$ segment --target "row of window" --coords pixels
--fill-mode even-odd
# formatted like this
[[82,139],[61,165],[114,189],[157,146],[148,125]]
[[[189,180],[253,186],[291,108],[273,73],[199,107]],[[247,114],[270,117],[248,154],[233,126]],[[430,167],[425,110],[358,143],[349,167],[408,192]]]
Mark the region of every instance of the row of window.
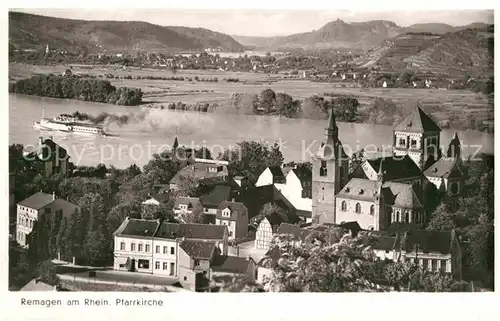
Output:
[[402,213],[398,210],[393,214],[392,221],[393,222],[410,223],[411,221],[411,219],[410,212]]
[[[139,252],[143,252],[143,244],[139,243],[137,247],[137,251]],[[136,251],[136,244],[131,242],[130,247],[130,251]],[[120,245],[120,250],[125,251],[126,249],[125,242],[121,242]],[[150,245],[145,243],[144,252],[150,252]],[[168,254],[168,248],[167,246],[163,246],[163,254]],[[157,245],[155,248],[155,253],[160,253],[161,247]],[[170,247],[170,254],[174,255],[175,253],[175,247]]]
[[19,205],[19,208],[21,211],[25,211],[30,213],[34,213],[36,212],[35,210],[28,207],[20,206]]
[[[361,214],[361,207],[360,203],[356,203],[355,208],[355,213],[360,214]],[[347,211],[347,203],[344,201],[342,201],[341,206],[341,211]],[[369,214],[373,216],[375,213],[375,206],[373,205],[371,205]]]
[[19,225],[31,228],[33,228],[34,219],[24,218],[20,216],[19,217],[18,219]]
[[[167,271],[168,269],[168,264],[167,262],[163,262],[163,264],[161,265],[162,262],[156,261],[155,264],[155,270],[160,270],[162,266],[162,269],[163,271]],[[170,270],[169,275],[173,276],[175,273],[175,263],[171,262],[170,263]]]
[[[439,271],[438,270],[442,272],[446,272],[446,270],[447,260],[443,259],[419,259],[419,260],[418,264],[424,268],[425,269],[429,269],[429,260],[431,264],[431,271],[435,272]],[[412,258],[408,258],[408,256],[405,260],[410,261],[415,260]]]
[[22,232],[18,232],[17,236],[17,240],[21,242],[26,242],[26,234]]

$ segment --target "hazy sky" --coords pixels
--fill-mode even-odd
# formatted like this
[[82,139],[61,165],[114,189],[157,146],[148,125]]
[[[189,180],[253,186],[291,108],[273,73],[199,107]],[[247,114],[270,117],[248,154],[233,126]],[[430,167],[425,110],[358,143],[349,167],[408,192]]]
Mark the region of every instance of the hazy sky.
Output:
[[20,11],[57,17],[90,20],[98,20],[145,21],[164,26],[173,25],[179,25],[191,27],[201,27],[233,35],[261,36],[285,35],[318,29],[328,22],[339,18],[347,22],[353,22],[373,20],[387,20],[392,21],[401,26],[406,26],[417,23],[444,23],[456,26],[477,22],[493,23],[493,11],[480,10],[402,11],[363,11],[341,10],[236,10],[191,10],[169,9],[122,9],[118,10],[100,9],[10,9],[14,11]]

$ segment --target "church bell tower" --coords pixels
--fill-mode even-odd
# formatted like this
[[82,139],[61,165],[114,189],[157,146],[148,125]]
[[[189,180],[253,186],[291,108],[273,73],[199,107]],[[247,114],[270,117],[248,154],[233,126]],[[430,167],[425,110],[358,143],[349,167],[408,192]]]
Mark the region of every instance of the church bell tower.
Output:
[[349,159],[338,137],[338,129],[332,109],[330,113],[328,126],[325,131],[325,141],[322,142],[317,154],[312,159],[312,165],[313,169],[312,178],[312,218],[314,223],[338,223],[335,216],[336,204],[336,195],[348,181],[348,169]]

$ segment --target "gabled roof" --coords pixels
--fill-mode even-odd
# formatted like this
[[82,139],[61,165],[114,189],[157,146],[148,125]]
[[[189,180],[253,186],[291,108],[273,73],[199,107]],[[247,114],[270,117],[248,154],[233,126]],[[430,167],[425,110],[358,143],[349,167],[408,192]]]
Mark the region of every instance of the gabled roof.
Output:
[[200,201],[199,198],[191,197],[178,197],[175,199],[174,208],[179,208],[179,205],[188,205],[188,208],[200,207],[202,206]]
[[211,264],[211,269],[216,272],[223,272],[237,274],[244,274],[248,271],[249,267],[252,263],[253,259],[247,259],[242,257],[228,256],[221,256],[223,255],[215,257]]
[[298,240],[304,242],[307,236],[309,236],[312,232],[311,230],[303,229],[299,227],[296,225],[286,223],[282,223],[277,230],[277,234],[283,234],[292,235],[293,239]]
[[213,254],[216,247],[215,242],[198,241],[192,240],[184,240],[179,245],[191,258],[196,259],[204,259],[208,260],[212,258]]
[[440,132],[441,130],[439,126],[424,112],[422,110],[420,107],[416,106],[411,113],[404,118],[401,122],[394,127],[394,131],[411,132],[419,133],[428,132]]
[[224,239],[225,234],[227,227],[222,225],[200,224],[196,224],[192,223],[188,224],[182,224],[163,222],[159,227],[157,231],[154,236],[160,238],[172,239],[183,238],[189,239],[212,240],[220,240]]
[[433,164],[426,170],[425,169],[424,175],[428,177],[441,177],[445,178],[454,177],[459,177],[463,176],[463,174],[458,166],[456,158],[445,158],[443,157]]
[[[412,186],[412,185],[408,184],[392,182],[387,182],[383,184],[383,193],[388,187],[393,197],[393,201],[391,205],[395,206],[395,207],[411,209],[417,208],[421,208],[423,207]],[[389,198],[385,193],[386,199]]]
[[421,171],[412,159],[407,155],[403,157],[399,156],[392,156],[380,158],[366,160],[376,173],[378,173],[380,168],[380,164],[383,160],[384,180],[387,181],[412,177],[416,177],[421,175]]
[[[198,162],[195,162],[186,166],[176,173],[169,183],[172,184],[179,184],[181,181],[183,176],[192,176],[198,180],[220,176],[228,176],[227,166],[223,164],[214,164]],[[212,167],[218,167],[222,170],[218,172],[209,172],[208,169]]]
[[153,237],[155,234],[160,224],[158,220],[152,220],[134,219],[127,217],[122,223],[118,229],[113,233],[116,236],[126,236]]
[[53,195],[47,194],[42,192],[38,192],[19,202],[18,205],[24,206],[33,209],[37,210],[46,206],[54,201]]
[[437,231],[416,230],[404,232],[401,237],[401,248],[408,252],[413,252],[418,243],[418,252],[431,252],[445,254],[450,254],[451,250],[453,235],[454,231],[443,231],[445,232]]
[[[248,210],[244,204],[240,202],[236,202],[224,201],[218,206],[217,213],[216,217],[218,218],[227,219],[235,221],[240,217],[247,215],[248,215]],[[222,216],[222,210],[227,209],[225,208],[229,208],[231,214],[230,217]]]
[[208,187],[206,191],[200,196],[200,200],[204,207],[217,207],[224,201],[229,200],[231,193],[231,187],[226,185],[213,185]]

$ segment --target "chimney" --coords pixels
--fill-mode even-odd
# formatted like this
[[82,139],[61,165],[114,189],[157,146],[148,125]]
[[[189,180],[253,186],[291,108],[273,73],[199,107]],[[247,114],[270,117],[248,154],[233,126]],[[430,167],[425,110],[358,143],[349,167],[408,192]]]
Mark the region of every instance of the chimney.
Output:
[[49,136],[49,138],[52,142],[53,140],[53,136]]
[[38,145],[41,146],[43,145],[43,136],[39,136],[38,141]]
[[52,196],[53,200],[57,199],[56,198],[56,195],[54,190]]

